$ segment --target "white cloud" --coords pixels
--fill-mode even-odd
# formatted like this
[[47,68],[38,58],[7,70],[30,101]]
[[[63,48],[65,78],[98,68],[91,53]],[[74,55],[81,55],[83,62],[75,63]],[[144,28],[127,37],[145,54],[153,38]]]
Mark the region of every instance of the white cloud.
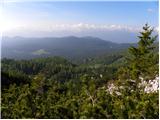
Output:
[[149,8],[148,7],[147,12],[151,13],[155,11],[154,9]]
[[154,30],[157,32],[159,32],[159,27],[155,27]]
[[67,23],[63,24],[59,23],[55,23],[51,21],[41,22],[43,21],[31,22],[27,21],[29,22],[27,22],[23,25],[21,24],[15,28],[14,26],[14,29],[10,29],[9,31],[14,31],[18,29],[19,31],[22,28],[28,30],[32,30],[37,31],[41,30],[46,31],[78,31],[76,32],[81,31],[88,31],[92,30],[103,31],[108,30],[106,31],[122,30],[134,32],[140,31],[141,28],[139,27],[125,25],[111,24],[112,25],[108,24],[97,24],[81,23],[83,22],[77,23],[73,23],[71,24]]
[[33,27],[29,29],[33,29],[34,27],[34,30],[38,29],[36,30],[42,29],[46,31],[81,31],[94,30],[98,30],[102,31],[107,30],[111,31],[118,30],[122,30],[136,32],[140,30],[140,28],[139,27],[135,27],[124,25],[118,25],[114,24],[110,25],[106,24],[93,24],[83,23],[67,24],[59,24],[45,23],[41,24],[43,23],[37,24],[39,23],[31,25]]
[[[46,22],[38,22],[36,23],[30,23],[27,25],[23,27],[18,27],[17,29],[13,29],[4,33],[4,36],[14,36],[33,37],[53,37],[72,36],[82,37],[83,36],[92,36],[102,38],[102,39],[111,41],[116,42],[137,42],[137,41],[136,37],[141,30],[142,32],[142,26],[132,26],[126,25],[110,24],[97,24],[81,23],[83,22],[77,23],[68,23],[62,24],[62,23]],[[155,26],[155,31],[158,32],[158,27]]]

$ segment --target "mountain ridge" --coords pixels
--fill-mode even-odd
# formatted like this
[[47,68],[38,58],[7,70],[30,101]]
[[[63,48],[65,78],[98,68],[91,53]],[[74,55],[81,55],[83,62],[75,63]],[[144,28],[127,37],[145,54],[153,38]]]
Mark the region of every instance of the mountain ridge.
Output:
[[[120,51],[125,49],[129,47],[131,45],[135,45],[131,43],[116,43],[109,41],[104,40],[99,38],[90,36],[80,37],[73,36],[61,37],[55,37],[35,38],[26,38],[18,36],[14,37],[3,37],[2,44],[2,58],[6,57],[7,58],[26,59],[34,58],[39,57],[58,56],[61,56],[73,59],[77,58],[78,59],[83,58],[94,57],[100,55],[102,55],[108,53],[108,54],[116,51]],[[38,54],[36,54],[34,53],[38,52]]]

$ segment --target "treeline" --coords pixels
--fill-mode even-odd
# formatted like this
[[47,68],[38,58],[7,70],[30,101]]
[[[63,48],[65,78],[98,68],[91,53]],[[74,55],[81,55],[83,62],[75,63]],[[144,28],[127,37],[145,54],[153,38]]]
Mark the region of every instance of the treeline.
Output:
[[[140,39],[137,47],[130,47],[127,57],[119,53],[100,58],[90,59],[83,61],[83,64],[75,64],[63,58],[59,57],[40,58],[29,60],[24,60],[2,59],[1,86],[2,86],[1,99],[1,118],[8,118],[57,118],[69,119],[73,118],[77,119],[82,118],[99,118],[103,119],[124,118],[159,118],[159,105],[158,92],[146,93],[138,85],[141,81],[140,77],[147,81],[155,78],[158,74],[158,53],[155,51],[154,42],[157,38],[151,35],[153,31],[148,25],[145,25],[139,37]],[[111,82],[124,89],[119,89],[119,95],[116,92],[110,93],[108,86]]]

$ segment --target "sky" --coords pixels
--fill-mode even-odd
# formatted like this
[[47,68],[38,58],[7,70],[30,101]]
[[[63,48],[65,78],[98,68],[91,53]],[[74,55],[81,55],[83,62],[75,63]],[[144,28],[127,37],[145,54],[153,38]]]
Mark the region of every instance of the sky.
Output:
[[92,36],[99,37],[103,39],[112,39],[114,42],[117,38],[114,36],[121,35],[122,42],[126,42],[130,38],[134,37],[141,29],[144,24],[147,23],[152,26],[158,31],[158,1],[151,1],[147,2],[143,1],[139,2],[135,1],[129,2],[130,1],[113,2],[105,1],[97,2],[99,1],[86,2],[88,1],[67,2],[63,1],[59,2],[47,1],[49,2],[39,1],[40,2],[34,1],[8,2],[4,2],[1,7],[2,13],[0,17],[1,18],[0,25],[4,35],[9,36],[14,36],[37,37],[51,37],[49,36],[57,37],[74,35],[75,36]]

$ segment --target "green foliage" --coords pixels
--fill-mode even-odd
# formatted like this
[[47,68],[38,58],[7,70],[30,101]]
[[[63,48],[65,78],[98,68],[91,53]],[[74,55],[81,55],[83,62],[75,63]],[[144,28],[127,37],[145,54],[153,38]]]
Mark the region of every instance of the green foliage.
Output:
[[[59,57],[40,58],[29,60],[22,60],[2,59],[2,93],[1,104],[2,118],[23,118],[60,119],[77,119],[81,118],[108,119],[123,118],[121,119],[133,118],[131,119],[140,118],[153,118],[157,119],[159,116],[159,106],[158,93],[146,93],[138,88],[136,82],[130,81],[130,79],[138,81],[140,76],[146,79],[154,78],[158,71],[158,56],[154,48],[153,44],[156,37],[151,37],[152,30],[146,24],[143,32],[141,32],[140,40],[137,47],[131,47],[129,50],[129,55],[127,59],[123,59],[126,53],[122,54],[120,53],[98,57],[100,58],[89,59],[81,64],[77,65],[70,62],[63,58]],[[118,86],[119,92],[118,96],[114,91],[112,95],[108,90],[107,84],[112,81]],[[123,85],[123,89],[119,88]]]
[[[131,119],[140,118],[144,118],[142,119],[149,118],[158,118],[158,111],[159,107],[156,107],[155,104],[158,106],[159,105],[158,98],[158,93],[150,93],[148,94],[141,90],[140,89],[144,89],[143,87],[141,88],[139,86],[140,81],[141,83],[141,77],[145,81],[154,79],[158,73],[158,53],[155,52],[155,46],[154,41],[156,40],[157,36],[151,36],[153,31],[146,23],[145,25],[142,32],[140,32],[141,36],[137,36],[139,37],[138,47],[130,47],[129,50],[129,56],[127,57],[126,58],[128,66],[120,68],[118,72],[118,77],[119,79],[118,86],[124,86],[123,90],[121,90],[121,97],[116,98],[116,100],[115,105],[117,109],[115,109],[116,114],[116,118],[133,118]],[[150,104],[153,103],[152,105]]]
[[137,37],[140,39],[138,43],[138,47],[130,47],[129,50],[130,55],[127,59],[130,71],[130,75],[131,79],[136,79],[138,80],[140,76],[147,79],[155,77],[158,71],[158,53],[155,53],[154,48],[155,50],[155,46],[154,43],[157,38],[157,36],[151,36],[153,32],[153,28],[149,28],[151,27],[147,25],[149,24],[145,24],[145,25],[142,32],[140,32],[141,35]]

